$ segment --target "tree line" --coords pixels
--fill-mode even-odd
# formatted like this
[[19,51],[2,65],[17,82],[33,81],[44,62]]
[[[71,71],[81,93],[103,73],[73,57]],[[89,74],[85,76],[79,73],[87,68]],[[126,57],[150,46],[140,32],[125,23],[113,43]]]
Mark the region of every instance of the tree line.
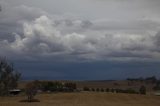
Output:
[[121,89],[115,88],[117,89],[111,88],[90,88],[85,86],[84,88],[83,86],[83,91],[87,91],[98,92],[106,92],[119,93],[123,93],[136,94],[141,94],[145,95],[146,93],[146,87],[145,86],[141,86],[139,89],[139,91],[137,91],[131,88],[125,89]]
[[42,81],[36,80],[34,81],[29,83],[29,84],[32,83],[35,87],[36,85],[36,89],[43,92],[64,92],[62,91],[67,92],[72,92],[77,89],[76,83],[68,82],[53,81]]
[[48,93],[57,92],[74,92],[72,91],[76,90],[76,84],[71,82],[65,82],[65,83],[57,81],[41,81],[35,80],[37,81],[33,81],[26,84],[25,89],[25,90],[28,100],[26,101],[30,102],[34,101],[34,97],[37,93],[38,91],[41,92],[48,92],[46,93],[50,92]]

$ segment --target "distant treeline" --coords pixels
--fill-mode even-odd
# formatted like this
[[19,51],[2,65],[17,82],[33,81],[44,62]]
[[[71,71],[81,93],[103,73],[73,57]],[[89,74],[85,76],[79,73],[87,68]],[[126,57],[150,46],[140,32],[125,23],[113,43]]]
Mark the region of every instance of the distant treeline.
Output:
[[137,78],[127,78],[127,81],[135,82],[133,81],[138,82],[136,81],[144,82],[148,84],[151,83],[149,84],[154,84],[155,86],[154,85],[153,90],[160,90],[160,80],[159,80],[154,76],[150,77],[144,78],[143,77]]
[[136,78],[127,78],[128,81],[143,81],[153,83],[155,83],[159,80],[154,76],[150,77],[142,78],[144,77]]
[[146,87],[145,86],[141,86],[139,89],[139,91],[137,91],[131,88],[125,89],[119,89],[115,88],[117,89],[111,88],[91,88],[85,87],[84,86],[83,91],[87,91],[98,92],[106,92],[119,93],[123,93],[136,94],[146,94]]
[[33,82],[37,87],[38,90],[44,92],[74,92],[72,91],[76,90],[76,88],[77,88],[75,83],[70,82],[66,82],[54,81],[37,81],[39,80]]

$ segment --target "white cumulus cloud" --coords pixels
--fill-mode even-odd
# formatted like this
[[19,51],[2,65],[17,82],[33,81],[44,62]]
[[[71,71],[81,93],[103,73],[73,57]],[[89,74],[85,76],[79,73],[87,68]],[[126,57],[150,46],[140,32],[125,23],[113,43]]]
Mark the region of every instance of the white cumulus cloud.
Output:
[[145,18],[134,20],[123,21],[117,20],[102,20],[104,19],[96,20],[90,20],[73,17],[72,16],[68,17],[58,15],[50,14],[38,8],[35,8],[23,5],[18,6],[14,6],[12,9],[8,7],[3,10],[0,14],[0,28],[1,26],[0,33],[1,37],[0,38],[0,55],[5,55],[18,58],[36,59],[45,58],[59,58],[67,60],[76,60],[77,58],[83,60],[142,60],[146,59],[151,60],[156,60],[160,59],[160,55],[159,40],[160,42],[159,25],[160,25],[159,21],[153,19]]

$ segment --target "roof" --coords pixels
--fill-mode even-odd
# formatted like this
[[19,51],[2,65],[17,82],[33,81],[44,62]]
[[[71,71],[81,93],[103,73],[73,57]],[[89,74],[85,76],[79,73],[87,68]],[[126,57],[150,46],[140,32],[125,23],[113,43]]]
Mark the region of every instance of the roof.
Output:
[[22,90],[18,89],[13,89],[8,91],[12,92],[20,92]]

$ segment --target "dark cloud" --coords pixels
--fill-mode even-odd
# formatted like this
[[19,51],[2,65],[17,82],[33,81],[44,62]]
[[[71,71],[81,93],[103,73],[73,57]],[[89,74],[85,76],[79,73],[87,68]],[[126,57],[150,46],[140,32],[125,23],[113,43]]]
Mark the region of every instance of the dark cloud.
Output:
[[129,77],[135,78],[140,77],[146,77],[156,75],[156,77],[159,77],[160,72],[159,69],[159,62],[115,62],[103,61],[97,62],[99,61],[95,62],[87,62],[83,63],[67,62],[27,62],[21,62],[14,65],[18,66],[16,68],[20,70],[23,74],[22,74],[24,79],[26,80],[27,79],[35,79],[52,80],[50,79],[59,80],[110,80],[121,79],[125,79]]
[[160,45],[160,18],[159,11],[160,9],[158,0],[66,0],[44,0],[1,0],[0,2],[2,9],[0,13],[0,56],[7,56],[10,60],[15,62],[17,67],[16,68],[22,72],[24,78],[28,78],[32,77],[32,79],[36,78],[57,79],[109,79],[142,76],[159,75]]
[[[23,24],[23,35],[20,35],[16,33],[14,34],[15,38],[16,39],[12,42],[6,42],[2,41],[2,48],[4,44],[9,50],[13,50],[15,53],[25,55],[33,55],[45,56],[54,57],[58,55],[62,56],[63,55],[70,55],[75,54],[71,57],[74,58],[81,58],[85,60],[87,59],[90,60],[105,59],[103,60],[110,58],[123,58],[128,57],[126,58],[134,59],[135,58],[140,60],[144,58],[154,58],[154,54],[150,50],[150,48],[154,47],[154,43],[152,40],[152,36],[148,35],[125,34],[126,33],[114,34],[98,35],[92,36],[94,35],[80,34],[75,32],[68,34],[63,34],[60,32],[62,31],[57,28],[57,25],[55,25],[55,21],[47,16],[43,15],[33,21],[25,21]],[[78,21],[75,25],[82,25],[83,21]],[[88,26],[88,21],[83,23],[87,23],[86,26]]]
[[155,43],[157,46],[158,48],[160,45],[160,30],[155,36],[154,41],[155,39]]
[[[121,58],[126,58],[142,60],[145,58],[148,58],[152,60],[156,60],[159,59],[159,52],[157,48],[156,48],[159,44],[159,33],[155,34],[159,28],[160,24],[159,20],[155,17],[147,16],[140,16],[134,13],[138,17],[126,17],[126,19],[117,19],[113,17],[113,19],[109,18],[103,19],[103,17],[96,19],[85,19],[77,16],[73,14],[68,16],[69,15],[52,14],[42,10],[41,8],[37,7],[26,6],[25,3],[29,3],[25,1],[22,5],[11,4],[3,2],[4,9],[0,14],[0,32],[1,36],[0,37],[0,47],[4,50],[0,54],[4,54],[7,52],[11,57],[15,55],[20,55],[29,59],[37,57],[38,60],[40,56],[41,57],[45,57],[51,58],[62,57],[69,60],[76,60],[77,58],[83,60],[103,60],[112,59],[125,60]],[[120,9],[119,11],[123,10],[121,3],[117,2],[117,6],[118,4]],[[130,11],[124,11],[127,12],[122,15],[129,14]],[[114,16],[119,16],[118,13]],[[12,54],[8,53],[10,50]],[[99,9],[94,13],[96,14]],[[110,0],[109,3],[112,4]],[[108,10],[105,11],[108,13]],[[128,3],[129,2],[123,2]]]

